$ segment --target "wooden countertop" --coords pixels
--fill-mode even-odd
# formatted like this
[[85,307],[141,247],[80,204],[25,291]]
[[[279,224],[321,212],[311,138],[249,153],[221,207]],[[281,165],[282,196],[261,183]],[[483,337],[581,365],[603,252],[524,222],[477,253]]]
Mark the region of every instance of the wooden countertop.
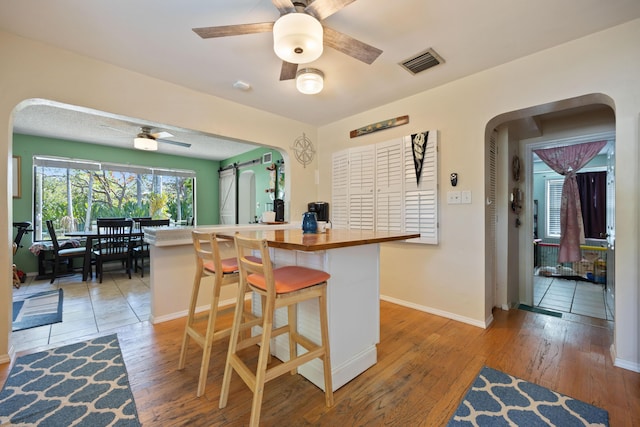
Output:
[[[266,239],[270,247],[292,250],[311,251],[316,251],[362,245],[404,240],[421,237],[419,233],[410,233],[388,232],[355,230],[333,229],[329,229],[324,233],[308,234],[304,234],[301,229],[289,229],[281,230],[240,231],[241,235],[259,239]],[[221,232],[216,235],[220,238],[233,238],[234,233]]]

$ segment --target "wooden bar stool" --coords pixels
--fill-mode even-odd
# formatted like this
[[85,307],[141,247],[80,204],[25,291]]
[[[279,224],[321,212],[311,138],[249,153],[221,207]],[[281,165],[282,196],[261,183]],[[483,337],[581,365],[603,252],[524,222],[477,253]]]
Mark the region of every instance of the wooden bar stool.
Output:
[[[243,323],[242,304],[237,303],[226,362],[219,407],[224,408],[227,404],[232,373],[234,369],[253,392],[250,426],[258,426],[265,383],[287,372],[297,373],[297,367],[316,358],[322,359],[324,372],[325,398],[327,407],[333,406],[333,396],[327,316],[326,287],[330,275],[326,272],[298,266],[287,266],[273,269],[266,240],[257,240],[236,235],[235,239],[240,275],[240,289],[254,291],[262,297],[262,317],[256,320],[261,323],[262,330],[261,335],[247,338],[240,336],[240,330],[257,323],[253,320]],[[297,303],[307,300],[318,297],[319,305],[321,336],[321,346],[300,334],[297,329]],[[270,338],[289,333],[289,360],[268,369],[267,365],[270,357]],[[242,360],[236,352],[260,343],[257,367],[254,374]],[[273,325],[275,310],[287,306],[288,324],[274,329]],[[254,251],[259,251],[262,263],[254,262],[249,255]],[[298,344],[307,351],[298,357],[297,350]]]
[[[203,350],[203,354],[197,391],[197,398],[204,394],[205,389],[213,341],[223,338],[230,335],[231,327],[215,331],[215,323],[218,315],[233,310],[234,306],[219,311],[218,307],[220,296],[220,291],[223,286],[238,283],[238,266],[236,257],[221,259],[219,247],[215,233],[203,232],[193,230],[192,235],[196,258],[196,270],[182,345],[178,369],[182,370],[185,366],[188,343],[191,337]],[[215,276],[212,291],[211,305],[208,313],[195,314],[200,287],[202,278],[209,276]],[[194,328],[195,321],[207,318],[207,327],[204,335]],[[244,310],[244,292],[240,292],[238,296],[241,314]],[[248,312],[244,314],[256,318]]]

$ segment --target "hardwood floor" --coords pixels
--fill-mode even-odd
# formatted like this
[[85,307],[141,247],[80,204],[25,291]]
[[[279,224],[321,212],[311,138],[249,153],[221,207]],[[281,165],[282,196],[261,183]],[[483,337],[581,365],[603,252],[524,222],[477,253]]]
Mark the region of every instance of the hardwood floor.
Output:
[[[609,351],[612,337],[611,328],[517,310],[494,312],[495,323],[486,330],[382,301],[381,306],[381,342],[378,347],[378,363],[334,393],[335,407],[325,408],[323,392],[301,377],[284,375],[266,384],[260,425],[271,426],[444,426],[482,366],[488,366],[606,409],[612,426],[640,426],[640,374],[613,367]],[[186,368],[177,372],[184,318],[152,326],[146,323],[123,327],[117,331],[141,422],[146,426],[238,426],[248,424],[252,394],[236,375],[232,380],[228,406],[221,411],[218,407],[226,345],[214,346],[206,392],[200,399],[195,397],[200,361],[199,346],[190,345]],[[9,364],[0,365],[0,381],[4,382],[9,371]]]

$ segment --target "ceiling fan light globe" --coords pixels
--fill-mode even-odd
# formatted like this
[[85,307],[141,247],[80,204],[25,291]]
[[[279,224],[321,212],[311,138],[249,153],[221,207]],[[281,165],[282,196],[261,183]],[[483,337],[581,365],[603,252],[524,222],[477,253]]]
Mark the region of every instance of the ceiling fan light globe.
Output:
[[302,93],[311,95],[316,94],[322,91],[323,87],[324,75],[320,70],[312,68],[305,68],[298,71],[296,77],[296,86],[298,90]]
[[277,56],[283,60],[290,63],[299,64],[311,62],[317,59],[322,55],[323,49],[323,29],[321,23],[313,17],[304,13],[290,13],[280,17],[274,24],[273,28],[274,46],[274,50]]
[[158,147],[157,142],[155,139],[147,137],[143,137],[139,135],[139,136],[134,139],[134,148],[141,150],[148,151],[157,151]]

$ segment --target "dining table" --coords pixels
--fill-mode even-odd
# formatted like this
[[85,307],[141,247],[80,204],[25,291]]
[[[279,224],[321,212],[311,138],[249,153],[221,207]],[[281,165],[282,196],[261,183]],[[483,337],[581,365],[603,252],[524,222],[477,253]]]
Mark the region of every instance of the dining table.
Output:
[[[91,257],[93,249],[93,242],[98,236],[98,232],[97,229],[77,231],[66,232],[64,237],[86,239],[86,248],[83,263],[82,280],[87,281],[91,272]],[[142,239],[145,233],[141,230],[132,230],[131,235],[131,239]]]

